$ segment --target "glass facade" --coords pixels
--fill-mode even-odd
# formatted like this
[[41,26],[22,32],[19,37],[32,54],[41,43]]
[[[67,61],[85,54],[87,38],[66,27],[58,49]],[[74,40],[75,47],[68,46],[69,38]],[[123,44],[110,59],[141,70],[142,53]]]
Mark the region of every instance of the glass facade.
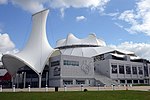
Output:
[[112,73],[117,74],[117,65],[116,64],[112,64],[111,66],[112,70]]
[[140,66],[138,67],[139,75],[143,75],[143,71],[142,66]]
[[63,85],[73,85],[73,80],[63,80]]
[[132,66],[132,72],[133,74],[137,74],[137,67],[136,66]]
[[131,74],[131,68],[128,64],[126,67],[126,74]]
[[76,84],[80,85],[81,84],[85,84],[85,80],[76,80]]
[[60,61],[55,61],[51,62],[51,67],[58,66],[60,65]]
[[79,66],[79,61],[74,61],[68,60],[64,60],[63,63],[65,65],[78,66]]
[[124,70],[124,65],[119,65],[119,74],[124,74],[125,73]]

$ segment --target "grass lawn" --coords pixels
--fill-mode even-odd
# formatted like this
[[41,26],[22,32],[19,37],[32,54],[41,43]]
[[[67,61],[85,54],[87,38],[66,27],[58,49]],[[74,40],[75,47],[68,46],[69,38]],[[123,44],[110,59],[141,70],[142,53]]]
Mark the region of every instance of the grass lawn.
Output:
[[30,92],[32,93],[27,92],[5,93],[0,93],[0,100],[150,100],[150,92],[140,91],[88,91],[86,92],[46,92],[48,93],[40,92]]

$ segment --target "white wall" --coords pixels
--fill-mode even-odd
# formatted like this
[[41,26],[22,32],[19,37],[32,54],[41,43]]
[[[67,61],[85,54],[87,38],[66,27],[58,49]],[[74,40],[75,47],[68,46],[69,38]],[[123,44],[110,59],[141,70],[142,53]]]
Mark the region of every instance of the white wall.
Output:
[[94,64],[95,68],[95,72],[100,73],[98,74],[107,75],[105,76],[110,77],[110,69],[109,60],[103,60],[99,61],[96,61]]
[[[62,55],[61,58],[62,59],[61,62],[61,77],[66,78],[93,78],[94,76],[94,69],[93,60],[92,58],[82,57],[72,56]],[[65,65],[63,64],[63,60],[79,61],[79,66]]]

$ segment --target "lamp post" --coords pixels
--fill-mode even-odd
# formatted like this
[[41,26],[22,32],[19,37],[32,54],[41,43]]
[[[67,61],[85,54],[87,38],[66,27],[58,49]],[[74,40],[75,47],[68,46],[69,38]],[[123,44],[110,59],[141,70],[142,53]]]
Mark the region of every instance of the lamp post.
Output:
[[0,85],[0,92],[2,92],[2,85]]
[[28,85],[28,90],[30,93],[31,90],[30,85]]
[[15,85],[13,85],[12,91],[15,92]]
[[100,84],[98,84],[98,92],[100,89]]
[[83,84],[81,84],[81,91],[83,91]]
[[46,84],[45,91],[46,92],[48,92],[48,86]]
[[64,86],[64,91],[67,91],[67,88],[65,83]]

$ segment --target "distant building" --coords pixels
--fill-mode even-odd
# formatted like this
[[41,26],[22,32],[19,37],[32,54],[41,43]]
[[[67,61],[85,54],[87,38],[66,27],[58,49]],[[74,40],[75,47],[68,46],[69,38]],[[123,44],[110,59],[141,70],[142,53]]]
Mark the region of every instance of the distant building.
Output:
[[119,84],[150,84],[150,63],[148,60],[141,58],[137,56],[132,52],[116,49],[111,48],[106,45],[105,41],[97,38],[95,34],[91,34],[86,38],[82,39],[76,38],[73,34],[69,34],[66,39],[62,39],[57,41],[56,49],[54,49],[50,46],[47,40],[45,25],[46,27],[46,21],[48,10],[45,10],[40,12],[33,15],[33,26],[32,30],[31,35],[27,44],[23,50],[16,54],[5,54],[2,58],[3,65],[8,71],[12,77],[12,84],[16,84],[16,87],[22,88],[27,87],[30,83],[31,87],[44,87],[47,85],[53,87],[63,87],[64,85],[71,86],[81,86],[82,83],[85,86],[97,86],[98,84],[102,85],[106,85],[110,86],[112,84],[118,85]]

